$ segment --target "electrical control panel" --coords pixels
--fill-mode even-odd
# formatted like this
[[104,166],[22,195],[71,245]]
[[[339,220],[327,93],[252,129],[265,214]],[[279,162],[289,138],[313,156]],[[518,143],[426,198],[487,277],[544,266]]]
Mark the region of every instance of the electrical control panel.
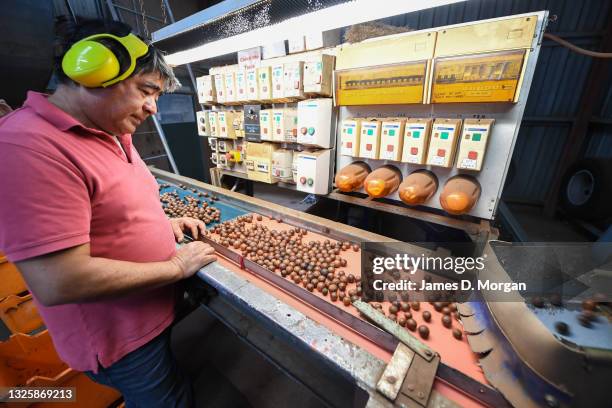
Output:
[[246,71],[240,68],[235,74],[236,92],[236,96],[235,98],[236,102],[242,102],[248,100],[247,95],[247,91],[246,93],[247,88]]
[[274,152],[278,149],[277,145],[270,143],[247,143],[246,150],[246,157],[245,162],[248,178],[254,180],[269,183],[273,183],[278,180],[272,175],[272,157]]
[[405,120],[401,119],[387,119],[381,122],[381,145],[379,151],[379,158],[385,160],[400,161],[402,156],[403,139],[404,132]]
[[226,103],[225,82],[224,74],[221,72],[214,74],[215,89],[216,91],[216,101],[219,103]]
[[229,70],[224,73],[225,89],[225,103],[234,103],[236,100],[236,92],[235,71],[233,70]]
[[273,141],[272,116],[273,109],[264,109],[259,112],[261,139],[263,141]]
[[332,75],[334,67],[335,57],[331,55],[322,54],[318,59],[306,61],[304,64],[304,92],[308,94],[317,94],[323,96],[331,96],[333,91],[332,82]]
[[355,157],[359,156],[360,139],[361,129],[361,119],[355,118],[347,119],[342,122],[341,135],[341,139],[340,154],[347,156]]
[[220,111],[217,113],[218,121],[218,126],[217,135],[218,137],[234,139],[237,137],[235,132],[234,123],[234,111]]
[[227,140],[222,139],[218,139],[217,142],[217,152],[220,153],[227,153],[231,148],[231,142]]
[[208,115],[209,121],[209,128],[210,136],[217,137],[218,135],[218,112],[216,111],[210,111]]
[[228,164],[228,159],[227,161],[226,153],[221,153],[220,151],[217,155],[217,167],[220,168],[226,168],[226,169],[230,167]]
[[381,122],[376,119],[363,119],[361,125],[361,131],[359,153],[359,157],[373,159],[379,159],[379,152],[381,136]]
[[214,78],[212,75],[206,75],[197,78],[196,80],[198,91],[198,102],[201,104],[215,103],[217,99],[216,98],[216,94]]
[[401,161],[407,163],[424,165],[426,161],[431,131],[432,119],[409,118],[406,122],[404,130],[403,151]]
[[442,119],[436,118],[433,123],[432,134],[430,138],[427,160],[428,165],[443,167],[448,168],[453,166],[457,146],[457,142],[461,129],[461,119]]
[[245,111],[242,110],[238,111],[234,111],[233,114],[233,120],[232,124],[237,138],[242,138],[245,136],[244,125],[244,112]]
[[244,129],[245,137],[247,141],[255,142],[259,142],[261,140],[260,121],[260,115],[261,105],[244,105]]
[[314,152],[304,151],[299,153],[297,159],[297,190],[313,194],[328,194],[330,189],[330,170],[331,150],[327,149],[322,149]]
[[284,86],[283,96],[289,98],[303,98],[304,96],[303,80],[304,74],[304,62],[300,61],[289,62],[284,64]]
[[259,79],[257,69],[246,70],[246,99],[255,101],[259,99]]
[[208,111],[199,111],[197,112],[196,113],[196,122],[198,135],[203,136],[205,137],[210,135],[208,128],[209,127],[208,116]]
[[273,140],[280,142],[297,142],[297,109],[293,108],[283,108],[281,109],[273,109],[272,114],[273,124],[272,126]]
[[462,169],[480,171],[482,167],[484,160],[488,142],[494,120],[492,119],[466,119],[464,122],[460,143],[457,162],[457,168]]
[[332,134],[332,108],[333,102],[331,98],[321,98],[319,99],[312,99],[299,102],[297,106],[298,120],[298,131],[297,142],[303,144],[327,148],[333,147],[335,139]]
[[216,152],[217,152],[217,138],[211,137],[210,138],[209,136],[208,141],[211,151]]
[[285,149],[279,149],[273,152],[272,159],[272,175],[282,181],[287,182],[292,181],[292,173],[293,151]]
[[284,96],[284,66],[281,62],[281,64],[273,65],[272,68],[272,99],[282,99]]
[[272,72],[270,66],[265,66],[257,69],[258,78],[259,100],[272,100]]

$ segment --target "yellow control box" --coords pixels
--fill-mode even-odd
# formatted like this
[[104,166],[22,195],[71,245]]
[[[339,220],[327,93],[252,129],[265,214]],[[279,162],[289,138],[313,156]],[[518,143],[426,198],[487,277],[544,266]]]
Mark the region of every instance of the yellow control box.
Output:
[[209,126],[210,136],[217,137],[218,135],[218,112],[216,111],[210,111],[208,115],[209,121]]
[[266,141],[273,141],[273,130],[272,117],[273,109],[264,109],[259,112],[260,126],[260,130],[261,140]]
[[404,135],[405,119],[393,119],[389,118],[382,121],[381,128],[381,143],[379,154],[379,159],[397,161],[401,160]]
[[432,134],[429,145],[427,163],[429,165],[449,168],[453,166],[457,146],[457,142],[461,129],[461,119],[435,119],[432,130]]
[[381,122],[376,119],[364,119],[361,124],[361,133],[360,140],[359,157],[374,159],[379,159],[379,152],[381,136]]
[[240,110],[242,111],[234,111],[233,118],[233,127],[237,138],[241,138],[244,137],[244,111]]
[[432,123],[432,119],[427,118],[423,119],[417,118],[411,118],[406,121],[404,132],[403,148],[401,161],[407,163],[424,165],[426,163],[427,155],[431,132]]
[[340,153],[345,156],[358,157],[359,155],[360,142],[361,128],[361,119],[357,118],[347,119],[342,122],[341,135],[341,140]]
[[246,156],[245,163],[247,170],[248,179],[270,183],[274,183],[278,180],[272,175],[272,157],[274,152],[278,149],[277,145],[270,143],[257,143],[247,142],[246,147]]
[[458,153],[457,168],[462,169],[480,171],[483,164],[489,138],[494,119],[466,119],[463,125],[463,129]]
[[259,100],[272,100],[272,71],[270,66],[265,67],[261,67],[257,69],[258,78]]

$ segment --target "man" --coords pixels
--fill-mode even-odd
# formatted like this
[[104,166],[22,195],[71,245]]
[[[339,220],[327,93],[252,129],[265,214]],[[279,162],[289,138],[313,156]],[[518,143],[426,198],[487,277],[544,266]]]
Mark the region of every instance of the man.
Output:
[[[156,113],[156,100],[162,92],[171,91],[177,86],[177,80],[160,51],[129,34],[130,27],[120,23],[88,21],[64,31],[56,70],[60,84],[52,96],[30,92],[23,107],[0,118],[0,249],[18,266],[29,287],[61,358],[73,368],[85,372],[96,381],[116,388],[123,394],[128,406],[164,407],[173,406],[187,407],[192,405],[191,389],[177,368],[169,349],[169,326],[174,319],[175,283],[191,276],[203,266],[215,260],[213,248],[201,242],[190,243],[176,250],[175,239],[182,239],[183,231],[188,231],[196,237],[206,228],[202,222],[187,218],[168,221],[160,205],[157,184],[131,143],[131,134],[148,116]],[[88,63],[89,56],[80,53],[71,63],[69,49],[89,52],[96,46],[109,62],[116,55],[117,76],[99,86],[81,85],[89,80],[78,76],[91,73],[78,64]],[[107,33],[119,39],[107,38],[78,41],[99,33]],[[131,74],[120,80],[116,80],[131,70]],[[132,44],[122,47],[127,38]]]

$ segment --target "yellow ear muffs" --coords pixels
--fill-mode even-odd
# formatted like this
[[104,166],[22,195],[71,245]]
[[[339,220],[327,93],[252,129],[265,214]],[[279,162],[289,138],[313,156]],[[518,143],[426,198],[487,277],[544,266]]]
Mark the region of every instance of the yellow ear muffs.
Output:
[[[124,37],[119,37],[105,33],[87,37],[75,43],[66,53],[62,60],[62,69],[67,76],[76,82],[86,87],[92,88],[99,87],[107,87],[127,78],[132,74],[136,66],[136,59],[143,56],[148,52],[148,46],[134,34],[129,34]],[[127,51],[130,57],[130,66],[121,74],[118,57],[106,46],[97,40],[103,38],[110,38],[120,43]]]

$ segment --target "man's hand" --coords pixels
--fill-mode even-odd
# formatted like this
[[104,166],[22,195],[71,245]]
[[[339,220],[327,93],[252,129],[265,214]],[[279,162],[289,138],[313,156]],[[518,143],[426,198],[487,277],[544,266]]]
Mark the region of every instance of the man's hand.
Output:
[[178,218],[171,218],[170,221],[177,242],[181,242],[183,240],[184,236],[183,232],[190,232],[193,239],[197,239],[200,233],[204,233],[206,231],[206,227],[205,223],[199,220],[193,218],[187,217],[182,217]]
[[181,270],[183,278],[187,278],[193,275],[202,267],[216,260],[217,259],[214,253],[214,248],[208,244],[200,241],[195,241],[182,246],[177,252],[176,255],[172,258],[172,262],[176,264]]

